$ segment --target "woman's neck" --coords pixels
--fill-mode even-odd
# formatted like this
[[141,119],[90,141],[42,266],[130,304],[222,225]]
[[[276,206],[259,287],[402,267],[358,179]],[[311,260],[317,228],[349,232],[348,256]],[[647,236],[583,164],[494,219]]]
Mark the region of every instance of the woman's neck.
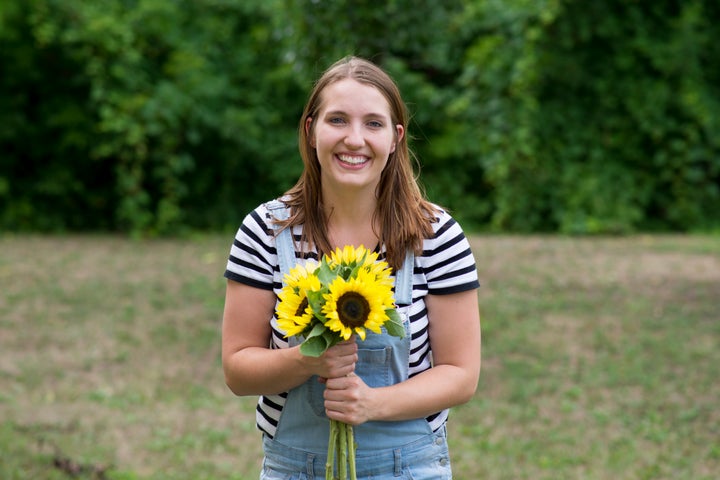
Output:
[[357,195],[350,191],[337,194],[329,194],[324,192],[323,202],[326,217],[328,221],[328,238],[333,248],[342,247],[349,245],[357,246],[362,245],[369,249],[374,249],[378,243],[378,229],[373,225],[376,206],[376,199],[368,195]]

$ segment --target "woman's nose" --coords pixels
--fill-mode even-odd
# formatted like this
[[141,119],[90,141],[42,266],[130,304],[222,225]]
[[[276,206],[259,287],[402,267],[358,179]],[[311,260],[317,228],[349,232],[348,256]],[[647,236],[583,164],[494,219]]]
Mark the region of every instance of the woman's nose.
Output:
[[364,137],[361,128],[358,126],[351,126],[345,138],[345,144],[349,147],[353,147],[358,148],[363,146],[364,142]]

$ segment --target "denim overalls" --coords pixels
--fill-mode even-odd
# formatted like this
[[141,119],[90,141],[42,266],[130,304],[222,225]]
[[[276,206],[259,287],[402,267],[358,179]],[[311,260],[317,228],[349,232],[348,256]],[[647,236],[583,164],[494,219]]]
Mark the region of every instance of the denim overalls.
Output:
[[[371,421],[354,427],[357,448],[356,461],[358,479],[425,479],[439,480],[452,478],[445,431],[444,427],[433,434],[425,418],[412,420],[388,422]],[[324,478],[329,434],[329,422],[325,414],[323,394],[325,386],[315,376],[289,392],[274,438],[264,435],[263,442],[265,457],[260,480],[294,480]],[[412,283],[414,256],[409,251],[402,269],[397,272],[395,290],[396,302],[407,333],[402,339],[389,335],[383,330],[383,334],[368,333],[365,341],[358,340],[358,359],[355,372],[370,387],[389,386],[408,379],[408,364],[410,343],[408,311],[412,300]],[[295,265],[296,259],[290,229],[285,229],[278,234],[276,243],[282,275]],[[287,219],[287,211],[282,203],[275,201],[267,205],[276,218]],[[300,340],[291,337],[290,346],[297,345]]]

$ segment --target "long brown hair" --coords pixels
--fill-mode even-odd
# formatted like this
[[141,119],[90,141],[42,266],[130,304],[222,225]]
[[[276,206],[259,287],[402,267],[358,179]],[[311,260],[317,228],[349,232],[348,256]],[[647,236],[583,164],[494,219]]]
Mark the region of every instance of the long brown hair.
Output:
[[386,250],[386,261],[396,272],[402,265],[406,252],[409,248],[419,255],[422,251],[422,240],[433,233],[431,224],[435,217],[436,208],[425,198],[417,182],[412,163],[416,159],[408,147],[407,137],[408,113],[397,86],[388,74],[371,62],[357,57],[349,56],[338,61],[327,69],[316,83],[305,106],[299,125],[299,149],[305,167],[297,183],[285,193],[285,201],[290,209],[290,217],[285,224],[286,228],[303,223],[303,240],[314,246],[320,255],[333,251],[327,234],[328,225],[323,206],[320,166],[315,149],[310,143],[314,121],[310,126],[310,132],[306,127],[307,118],[316,118],[321,105],[322,93],[327,86],[344,79],[350,78],[378,89],[389,102],[392,125],[402,125],[406,133],[397,143],[395,150],[390,156],[377,187],[377,207],[374,215],[381,230],[376,233]]

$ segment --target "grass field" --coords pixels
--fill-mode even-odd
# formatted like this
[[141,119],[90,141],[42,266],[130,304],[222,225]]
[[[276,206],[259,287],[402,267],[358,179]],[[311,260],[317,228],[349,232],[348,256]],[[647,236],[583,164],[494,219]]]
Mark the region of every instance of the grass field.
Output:
[[[587,238],[482,236],[471,239],[483,285],[480,296],[483,325],[483,371],[475,400],[452,411],[449,428],[454,471],[457,479],[720,479],[720,237],[705,236],[637,236],[621,238]],[[254,398],[236,398],[225,388],[219,360],[219,333],[224,291],[222,275],[232,235],[204,236],[181,240],[134,241],[110,236],[69,236],[53,237],[0,235],[0,478],[7,479],[143,479],[256,479],[261,459],[260,438],[254,426]]]

